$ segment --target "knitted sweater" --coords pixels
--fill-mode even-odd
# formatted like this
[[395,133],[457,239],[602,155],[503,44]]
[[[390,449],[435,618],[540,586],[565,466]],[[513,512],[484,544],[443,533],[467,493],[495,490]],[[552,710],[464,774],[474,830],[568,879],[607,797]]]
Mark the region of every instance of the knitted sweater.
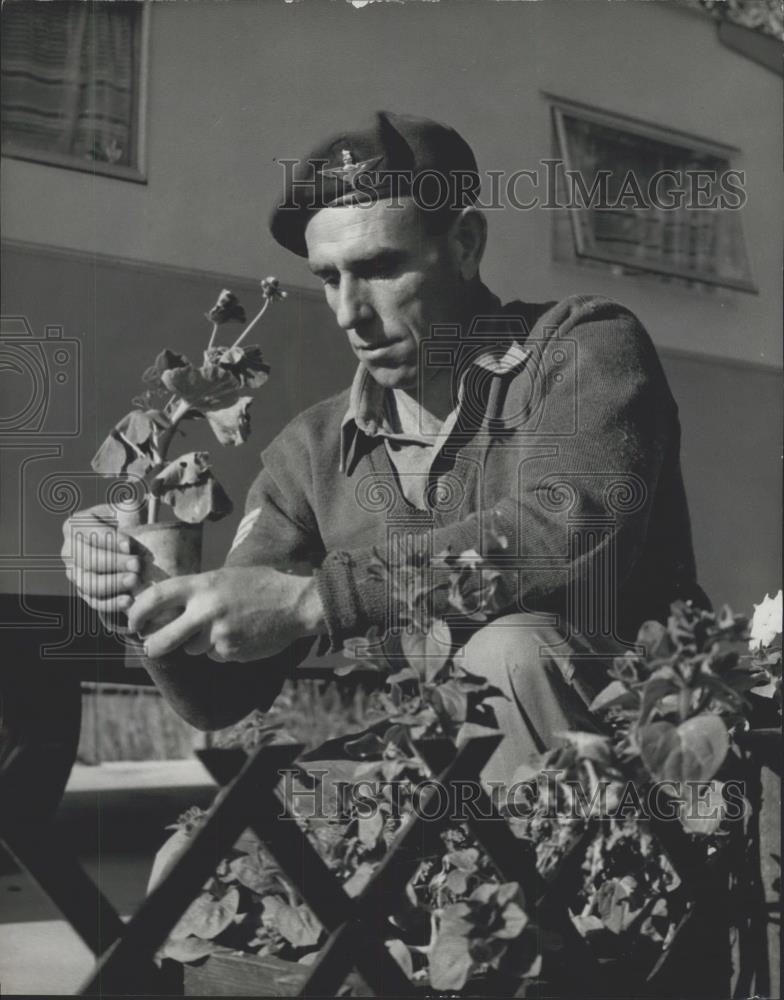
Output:
[[[316,573],[332,649],[340,649],[343,641],[389,621],[387,585],[367,571],[377,553],[389,559],[400,537],[425,536],[430,552],[482,550],[487,528],[507,537],[506,574],[516,595],[506,610],[555,612],[586,634],[599,627],[631,639],[645,619],[665,620],[670,602],[680,597],[708,604],[697,583],[687,504],[681,475],[679,414],[651,339],[633,314],[617,303],[597,296],[574,296],[539,306],[513,301],[451,348],[457,369],[476,347],[522,345],[526,361],[511,372],[492,374],[463,366],[470,405],[462,407],[459,426],[431,471],[430,510],[420,511],[406,501],[382,440],[359,433],[353,438],[350,459],[341,469],[342,424],[349,400],[348,390],[313,406],[293,420],[262,453],[263,466],[249,490],[244,518],[225,564],[235,566],[261,564]],[[436,613],[448,612],[445,593],[440,591]]]

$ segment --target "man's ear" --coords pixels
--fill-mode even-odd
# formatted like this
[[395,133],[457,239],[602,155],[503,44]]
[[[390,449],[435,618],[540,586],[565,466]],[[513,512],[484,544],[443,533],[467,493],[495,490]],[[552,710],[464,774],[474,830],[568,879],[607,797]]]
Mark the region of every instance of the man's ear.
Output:
[[450,239],[455,261],[459,268],[461,275],[465,281],[472,281],[478,274],[486,243],[487,229],[486,217],[482,212],[473,207],[466,207],[460,211],[450,227]]

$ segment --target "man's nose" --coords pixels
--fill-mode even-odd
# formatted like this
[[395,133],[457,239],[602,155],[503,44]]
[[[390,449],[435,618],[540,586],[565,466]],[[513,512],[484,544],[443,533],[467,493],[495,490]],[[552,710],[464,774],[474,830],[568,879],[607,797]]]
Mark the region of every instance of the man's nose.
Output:
[[340,282],[336,314],[336,318],[339,326],[346,331],[364,326],[373,318],[374,314],[372,306],[367,297],[363,292],[360,282],[350,278],[345,278]]

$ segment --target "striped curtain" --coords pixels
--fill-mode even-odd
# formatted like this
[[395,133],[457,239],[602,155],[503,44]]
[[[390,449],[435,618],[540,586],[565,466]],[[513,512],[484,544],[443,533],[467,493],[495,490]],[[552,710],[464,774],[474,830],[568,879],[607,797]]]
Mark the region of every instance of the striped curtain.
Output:
[[89,0],[12,0],[2,5],[2,137],[4,145],[130,166],[135,158],[135,132],[141,4],[134,2],[93,2]]

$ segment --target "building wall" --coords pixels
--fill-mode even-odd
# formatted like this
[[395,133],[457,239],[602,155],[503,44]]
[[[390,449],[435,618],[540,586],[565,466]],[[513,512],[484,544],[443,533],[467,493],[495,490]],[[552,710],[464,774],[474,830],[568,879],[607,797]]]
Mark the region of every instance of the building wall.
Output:
[[550,122],[543,90],[739,146],[738,166],[748,172],[749,198],[745,218],[752,268],[761,293],[702,292],[641,278],[619,277],[550,262],[550,212],[493,212],[485,275],[502,297],[549,298],[577,290],[601,291],[630,304],[662,344],[724,356],[775,363],[780,356],[778,281],[781,267],[780,82],[775,75],[720,46],[710,20],[669,3],[499,3],[477,0],[461,3],[378,3],[358,10],[346,3],[229,0],[225,3],[156,3],[152,5],[148,184],[143,186],[16,161],[4,161],[4,237],[246,276],[271,272],[299,285],[309,280],[299,261],[273,244],[263,224],[283,173],[276,159],[303,155],[312,139],[340,129],[372,108],[389,108],[427,115],[452,123],[473,144],[481,169],[534,168],[550,151]]
[[[192,353],[202,341],[201,315],[223,283],[233,282],[248,300],[255,294],[251,278],[273,272],[300,291],[275,314],[263,337],[276,372],[255,408],[254,437],[242,453],[214,452],[239,504],[255,465],[255,453],[301,407],[347,384],[352,359],[317,295],[317,284],[301,261],[273,244],[264,223],[283,174],[275,159],[301,155],[309,142],[378,107],[429,115],[453,124],[472,144],[483,170],[533,169],[551,150],[550,118],[543,90],[740,147],[736,166],[746,170],[749,202],[742,215],[758,296],[615,274],[551,260],[552,221],[548,212],[492,212],[484,278],[504,298],[552,299],[576,291],[597,291],[621,300],[637,312],[662,351],[684,424],[684,467],[703,582],[716,601],[728,599],[746,608],[778,580],[780,401],[775,366],[780,360],[780,148],[780,82],[775,75],[719,46],[711,21],[668,3],[380,3],[359,10],[342,3],[229,0],[225,3],[152,4],[148,132],[148,184],[140,185],[8,159],[3,160],[4,314],[27,314],[38,336],[46,324],[60,324],[82,347],[81,436],[53,443],[58,452],[33,458],[22,449],[5,449],[2,459],[5,540],[0,547],[0,591],[18,588],[17,571],[1,560],[15,551],[8,525],[38,554],[57,552],[60,515],[19,492],[20,475],[38,482],[46,469],[83,470],[108,427],[123,414],[140,370],[163,344]],[[63,585],[59,568],[27,573],[26,588],[48,591]],[[214,528],[209,558],[216,561],[236,521]]]

